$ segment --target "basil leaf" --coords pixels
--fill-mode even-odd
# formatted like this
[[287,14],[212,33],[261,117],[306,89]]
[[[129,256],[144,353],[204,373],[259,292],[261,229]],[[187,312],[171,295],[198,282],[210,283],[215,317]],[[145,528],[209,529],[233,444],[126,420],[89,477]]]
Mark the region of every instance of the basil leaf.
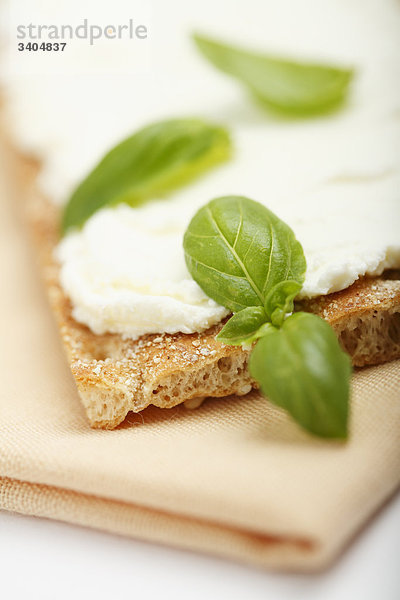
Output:
[[200,35],[194,35],[194,40],[201,53],[216,67],[226,73],[235,77],[247,87],[255,97],[267,107],[292,116],[306,116],[328,111],[340,105],[345,98],[354,73],[352,69],[344,69],[332,66],[287,60],[273,56],[255,53],[224,44]]
[[256,306],[254,307],[247,307],[234,314],[225,325],[216,337],[217,340],[228,345],[241,345],[257,339],[257,332],[267,319],[264,309],[260,306]]
[[196,119],[173,119],[156,123],[143,128],[113,148],[75,190],[66,206],[62,221],[62,229],[64,233],[72,227],[79,227],[95,212],[105,206],[125,202],[135,207],[147,200],[163,194],[180,186],[194,178],[207,169],[227,159],[231,152],[231,144],[228,132],[224,128]]
[[287,314],[293,312],[293,301],[295,297],[299,292],[302,285],[295,281],[289,280],[287,281],[283,281],[277,284],[269,293],[266,299],[265,307],[266,313],[272,324],[277,327],[281,326]]
[[262,392],[275,404],[287,410],[300,425],[313,434],[328,438],[347,438],[349,387],[351,365],[349,356],[343,352],[331,327],[322,319],[313,314],[298,312],[287,318],[280,329],[271,328],[265,336],[258,341],[250,357],[249,367],[251,375],[260,383]]
[[183,242],[187,267],[193,278],[208,296],[235,313],[249,306],[264,306],[268,294],[275,285],[288,279],[303,283],[306,265],[302,248],[289,227],[263,205],[247,198],[238,196],[228,196],[212,200],[198,211],[193,218],[185,234]]

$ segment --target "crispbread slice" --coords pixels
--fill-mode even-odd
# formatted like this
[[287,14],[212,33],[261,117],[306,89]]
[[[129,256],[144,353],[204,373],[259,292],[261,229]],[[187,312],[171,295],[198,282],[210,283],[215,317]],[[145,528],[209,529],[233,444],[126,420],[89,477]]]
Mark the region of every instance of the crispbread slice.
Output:
[[[146,335],[135,341],[124,339],[118,334],[96,335],[72,317],[70,303],[59,283],[59,270],[53,251],[58,241],[59,210],[38,193],[35,184],[37,167],[28,161],[20,158],[20,167],[31,227],[38,252],[49,299],[58,323],[73,375],[90,423],[92,427],[112,429],[122,422],[129,411],[139,412],[151,404],[167,409],[181,403],[195,403],[207,396],[221,397],[233,394],[244,395],[257,385],[250,377],[247,367],[249,353],[241,348],[227,346],[216,341],[215,336],[221,325],[216,326],[200,334]],[[360,366],[379,363],[400,357],[400,279],[398,273],[392,273],[390,277],[364,278],[345,290],[309,301],[298,303],[295,309],[309,311],[319,315],[328,321],[336,332],[343,347],[351,355],[354,365]]]

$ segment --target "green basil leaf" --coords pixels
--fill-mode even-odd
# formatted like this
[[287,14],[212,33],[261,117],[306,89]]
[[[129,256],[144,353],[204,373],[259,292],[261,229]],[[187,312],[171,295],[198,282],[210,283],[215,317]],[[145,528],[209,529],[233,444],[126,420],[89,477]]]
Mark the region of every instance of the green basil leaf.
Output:
[[287,314],[293,312],[293,302],[295,297],[301,289],[301,284],[295,281],[287,280],[279,283],[270,291],[266,299],[265,307],[266,313],[272,324],[277,327],[281,326]]
[[229,319],[216,338],[219,341],[229,345],[241,345],[257,339],[256,335],[261,326],[266,322],[267,317],[263,307],[259,306],[247,307],[236,313]]
[[274,329],[274,327],[271,323],[267,321],[256,330],[253,335],[250,336],[244,340],[242,344],[243,348],[248,349],[250,349],[253,343],[254,342],[263,337],[269,333],[271,329]]
[[345,98],[354,73],[352,69],[344,69],[333,66],[294,61],[248,51],[224,44],[200,35],[194,35],[194,40],[199,50],[214,66],[226,73],[235,77],[247,87],[255,97],[267,107],[294,116],[306,116],[328,111],[339,106]]
[[197,212],[190,223],[184,237],[185,260],[190,274],[208,296],[235,313],[249,306],[264,306],[269,292],[277,284],[288,279],[296,281],[301,284],[304,280],[306,264],[302,248],[291,229],[273,213],[261,204],[247,198],[238,196],[228,196],[212,200]]
[[231,153],[231,144],[228,132],[224,128],[196,119],[173,119],[152,124],[138,131],[112,149],[78,187],[71,196],[63,214],[62,229],[64,233],[72,227],[80,227],[91,215],[104,206],[117,204],[123,202],[135,206],[181,186],[211,167],[227,159]]
[[312,314],[299,312],[287,318],[280,329],[270,328],[269,332],[258,341],[250,357],[249,367],[251,375],[259,382],[263,393],[275,404],[287,410],[298,423],[309,432],[322,437],[331,438],[347,438],[349,387],[351,368],[350,358],[341,348],[333,330],[324,320]]

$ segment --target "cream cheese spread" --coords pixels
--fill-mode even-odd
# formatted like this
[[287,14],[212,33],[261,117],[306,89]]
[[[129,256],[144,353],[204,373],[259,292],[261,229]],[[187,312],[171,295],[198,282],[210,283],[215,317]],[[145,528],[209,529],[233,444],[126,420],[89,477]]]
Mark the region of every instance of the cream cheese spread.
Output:
[[[95,333],[114,332],[133,337],[148,333],[169,333],[202,331],[223,318],[228,312],[208,298],[191,278],[185,266],[182,244],[183,234],[196,204],[201,204],[186,190],[187,198],[159,201],[137,209],[124,205],[99,211],[86,224],[81,231],[67,235],[59,246],[57,254],[61,264],[61,283],[74,304],[74,317],[89,326]],[[400,204],[397,195],[400,184],[400,178],[388,178],[385,184],[376,182],[345,184],[329,184],[291,205],[285,207],[285,220],[291,225],[304,248],[307,262],[306,279],[301,296],[312,297],[342,289],[350,285],[362,274],[379,275],[384,269],[400,266],[400,242],[399,238]],[[317,209],[325,206],[323,214]]]
[[[211,199],[226,194],[244,195],[265,204],[292,227],[305,252],[308,267],[301,296],[312,297],[346,288],[362,275],[379,275],[385,268],[400,268],[400,55],[398,45],[400,30],[400,5],[393,0],[374,0],[322,3],[317,0],[238,3],[232,13],[230,0],[205,0],[198,6],[173,0],[168,3],[153,0],[154,13],[147,15],[148,40],[129,46],[128,42],[107,41],[88,48],[82,44],[77,53],[72,44],[66,55],[43,59],[38,73],[31,76],[14,47],[6,55],[3,74],[9,98],[10,124],[21,148],[35,153],[44,162],[39,184],[48,197],[63,203],[76,184],[114,143],[147,123],[170,116],[200,116],[225,125],[232,131],[235,150],[233,160],[166,198],[135,209],[123,205],[98,211],[79,232],[69,233],[57,249],[63,287],[71,299],[75,318],[97,333],[114,332],[134,338],[146,333],[200,332],[224,317],[227,311],[206,297],[187,272],[182,249],[182,235],[196,210]],[[292,56],[315,58],[356,67],[357,74],[348,105],[335,114],[314,119],[285,121],[274,119],[251,101],[237,83],[212,69],[188,42],[189,31],[196,29],[236,43]],[[119,9],[128,16],[144,2],[119,0]],[[252,23],[244,31],[243,23]]]
[[109,331],[134,338],[147,333],[169,333],[202,331],[221,320],[228,312],[205,295],[186,270],[181,240],[181,230],[176,221],[179,217],[169,204],[164,203],[135,210],[125,205],[103,210],[95,214],[86,224],[81,232],[69,234],[60,245],[57,253],[61,263],[61,283],[73,302],[75,319],[86,324],[97,334]]

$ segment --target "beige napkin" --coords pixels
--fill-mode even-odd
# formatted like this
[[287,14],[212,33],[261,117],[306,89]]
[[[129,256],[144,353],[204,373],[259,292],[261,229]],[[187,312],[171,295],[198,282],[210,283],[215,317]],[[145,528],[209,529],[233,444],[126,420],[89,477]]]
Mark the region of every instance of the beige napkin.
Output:
[[0,195],[0,306],[1,322],[0,363],[1,367],[0,404],[0,508],[49,517],[176,546],[200,550],[274,568],[317,569],[331,561],[374,512],[395,489],[400,480],[400,362],[360,371],[354,377],[351,438],[347,445],[323,442],[309,437],[277,409],[255,393],[246,397],[207,401],[200,409],[190,412],[181,407],[169,410],[151,408],[138,415],[133,415],[116,431],[94,431],[88,427],[36,269],[19,210],[17,198],[2,189]]

